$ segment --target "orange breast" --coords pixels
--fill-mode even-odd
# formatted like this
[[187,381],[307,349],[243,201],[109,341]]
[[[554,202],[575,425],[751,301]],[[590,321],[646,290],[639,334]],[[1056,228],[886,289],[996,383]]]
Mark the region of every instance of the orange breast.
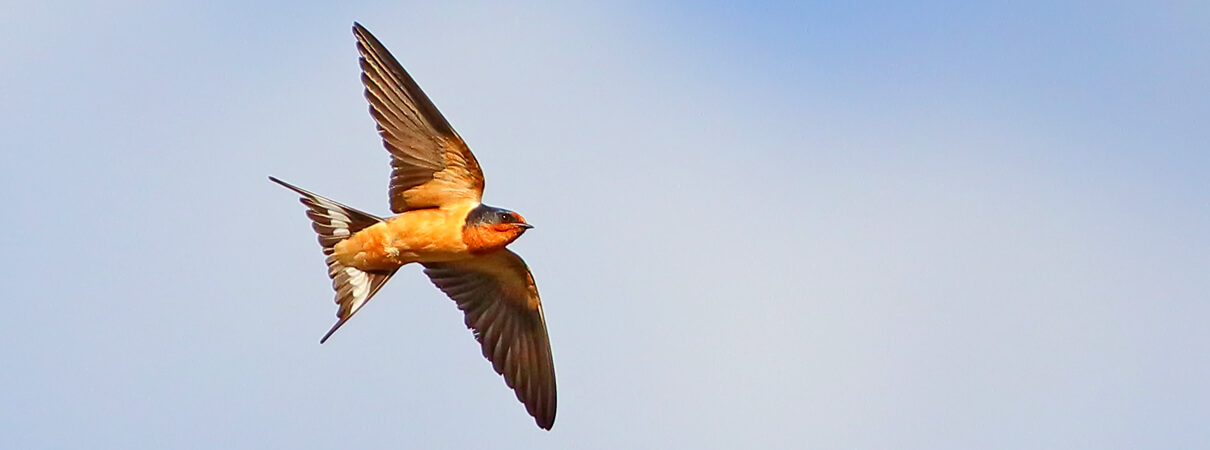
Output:
[[445,261],[469,258],[471,254],[462,237],[462,230],[467,212],[476,205],[469,202],[465,204],[453,205],[438,209],[426,209],[409,211],[358,232],[348,239],[337,244],[334,248],[334,255],[344,263],[363,270],[390,270],[412,262],[428,262]]

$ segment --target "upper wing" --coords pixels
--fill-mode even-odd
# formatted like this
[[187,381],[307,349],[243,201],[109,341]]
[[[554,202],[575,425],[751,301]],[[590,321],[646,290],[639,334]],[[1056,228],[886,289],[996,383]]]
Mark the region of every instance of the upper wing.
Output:
[[424,264],[426,273],[437,287],[447,294],[465,314],[466,325],[474,330],[475,337],[481,344],[484,356],[491,361],[496,372],[502,375],[540,427],[549,430],[553,425],[556,409],[556,385],[552,357],[538,293],[529,269],[518,255],[505,249],[462,261]]
[[357,42],[365,94],[385,147],[391,153],[393,170],[390,186],[391,210],[396,213],[422,208],[437,207],[458,200],[480,200],[485,183],[479,165],[467,146],[407,72],[379,41],[367,30],[355,22],[353,29]]

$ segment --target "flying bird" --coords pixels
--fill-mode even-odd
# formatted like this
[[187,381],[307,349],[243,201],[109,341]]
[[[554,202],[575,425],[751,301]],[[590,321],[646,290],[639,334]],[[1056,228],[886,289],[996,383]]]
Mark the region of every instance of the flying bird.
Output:
[[419,263],[433,283],[457,304],[487,358],[541,428],[552,429],[556,410],[556,387],[553,361],[538,291],[525,261],[505,247],[533,227],[518,213],[480,203],[485,182],[482,171],[470,149],[403,67],[367,29],[354,22],[365,96],[386,150],[390,153],[392,170],[389,187],[390,208],[397,216],[382,218],[322,197],[273,177],[269,179],[299,194],[324,253],[338,308],[336,323],[321,340],[321,344],[360,310],[403,265]]

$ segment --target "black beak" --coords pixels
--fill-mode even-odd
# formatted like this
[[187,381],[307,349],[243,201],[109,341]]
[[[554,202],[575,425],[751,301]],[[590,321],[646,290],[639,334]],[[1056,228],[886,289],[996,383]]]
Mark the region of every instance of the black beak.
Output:
[[518,223],[516,225],[524,229],[530,229],[534,228],[534,226],[527,223]]

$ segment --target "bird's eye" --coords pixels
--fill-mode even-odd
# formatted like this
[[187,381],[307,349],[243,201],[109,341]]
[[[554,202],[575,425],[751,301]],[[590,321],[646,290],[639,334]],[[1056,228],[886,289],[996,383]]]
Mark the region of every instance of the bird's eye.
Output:
[[514,221],[512,215],[508,213],[504,212],[499,213],[500,222],[503,223],[511,223]]

